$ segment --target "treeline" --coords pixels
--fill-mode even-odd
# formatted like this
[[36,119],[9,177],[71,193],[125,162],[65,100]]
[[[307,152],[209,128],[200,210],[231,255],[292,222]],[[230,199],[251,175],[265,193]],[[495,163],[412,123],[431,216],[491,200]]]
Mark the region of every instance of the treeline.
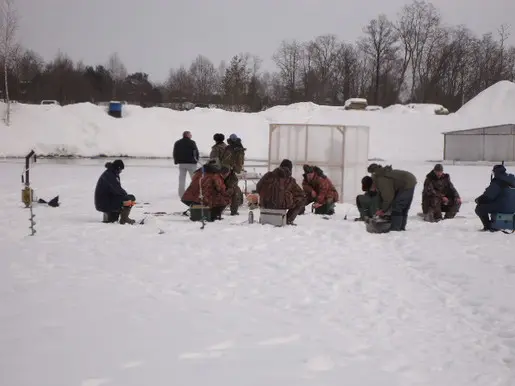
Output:
[[104,65],[89,66],[82,63],[75,63],[63,53],[49,63],[45,63],[34,51],[19,51],[8,67],[10,98],[23,102],[38,103],[43,99],[54,99],[63,104],[88,101],[95,102],[116,99],[148,106],[170,103],[177,108],[187,102],[204,105],[213,104],[233,110],[256,111],[277,104],[311,101],[320,104],[342,105],[349,98],[366,98],[369,104],[385,106],[395,103],[439,103],[453,111],[486,88],[501,80],[515,81],[515,47],[506,45],[510,32],[503,26],[493,33],[476,36],[464,26],[445,26],[438,10],[429,2],[415,1],[401,9],[396,20],[390,20],[384,15],[380,15],[363,28],[363,36],[356,42],[341,41],[335,35],[324,35],[307,42],[284,41],[272,56],[277,68],[276,72],[261,71],[261,59],[248,53],[235,55],[228,63],[223,62],[216,66],[206,57],[199,55],[189,66],[171,70],[168,80],[163,84],[154,84],[144,72],[129,74],[117,54],[113,54]]

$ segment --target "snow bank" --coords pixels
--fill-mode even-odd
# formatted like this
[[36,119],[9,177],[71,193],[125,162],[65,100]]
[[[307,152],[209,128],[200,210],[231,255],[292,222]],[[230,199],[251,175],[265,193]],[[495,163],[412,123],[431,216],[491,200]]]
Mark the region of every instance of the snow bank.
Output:
[[[475,127],[480,124],[490,124],[515,122],[515,84],[508,82],[499,82],[465,105],[458,113],[447,116],[436,116],[433,110],[440,105],[394,105],[379,111],[346,111],[340,106],[320,106],[313,103],[299,103],[286,106],[277,106],[260,113],[237,113],[214,109],[197,109],[182,112],[163,108],[143,108],[131,105],[123,105],[124,118],[118,119],[108,116],[105,107],[84,103],[65,106],[14,104],[11,127],[0,122],[0,156],[9,157],[23,156],[33,148],[37,153],[48,155],[72,155],[88,157],[101,155],[114,156],[126,155],[137,157],[171,157],[174,142],[181,137],[183,131],[188,130],[192,132],[202,155],[208,155],[211,146],[213,133],[221,132],[227,136],[234,132],[242,138],[247,149],[247,157],[255,159],[266,159],[268,152],[268,126],[270,122],[352,125],[365,125],[370,127],[370,150],[369,157],[387,160],[419,161],[440,159],[442,155],[444,131]],[[6,107],[0,104],[0,113]]]
[[480,93],[474,98],[465,104],[454,115],[458,117],[461,125],[457,129],[476,128],[476,127],[500,124],[515,123],[515,83],[508,81],[500,81]]

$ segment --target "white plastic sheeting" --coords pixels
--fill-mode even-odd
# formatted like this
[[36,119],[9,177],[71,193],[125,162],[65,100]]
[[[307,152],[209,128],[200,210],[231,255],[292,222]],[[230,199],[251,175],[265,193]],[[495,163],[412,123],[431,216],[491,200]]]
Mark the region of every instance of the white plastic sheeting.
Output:
[[343,125],[291,124],[270,124],[269,155],[269,170],[277,168],[283,159],[290,159],[293,164],[293,175],[301,185],[304,164],[315,165],[321,168],[332,181],[340,196],[340,202],[354,203],[356,195],[361,193],[361,178],[367,174],[369,143],[369,126]]

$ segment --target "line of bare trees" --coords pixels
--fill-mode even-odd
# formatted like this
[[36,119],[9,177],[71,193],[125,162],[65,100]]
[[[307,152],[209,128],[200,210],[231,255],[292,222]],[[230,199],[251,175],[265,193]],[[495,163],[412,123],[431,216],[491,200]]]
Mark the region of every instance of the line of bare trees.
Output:
[[272,57],[277,67],[277,72],[261,71],[261,59],[248,53],[235,55],[228,63],[223,62],[216,66],[205,56],[199,55],[189,66],[171,70],[168,80],[162,84],[152,83],[146,73],[129,74],[116,52],[102,65],[88,66],[80,62],[76,63],[60,52],[53,61],[46,63],[32,50],[13,49],[12,36],[8,45],[0,39],[0,56],[4,57],[3,76],[11,80],[2,92],[17,101],[37,103],[43,99],[56,99],[62,104],[70,103],[106,101],[114,98],[148,106],[166,103],[180,105],[185,102],[204,105],[213,104],[233,110],[256,111],[275,104],[286,104],[303,101],[312,101],[319,104],[341,105],[349,98],[366,98],[370,104],[384,106],[401,102],[424,103],[438,103],[454,111],[484,89],[501,80],[515,81],[515,47],[507,45],[509,31],[507,26],[502,26],[493,33],[476,36],[464,26],[445,26],[439,12],[430,2],[416,0],[401,9],[396,20],[390,20],[384,15],[380,15],[363,28],[363,36],[356,42],[341,41],[334,35],[324,35],[307,42],[283,41]]

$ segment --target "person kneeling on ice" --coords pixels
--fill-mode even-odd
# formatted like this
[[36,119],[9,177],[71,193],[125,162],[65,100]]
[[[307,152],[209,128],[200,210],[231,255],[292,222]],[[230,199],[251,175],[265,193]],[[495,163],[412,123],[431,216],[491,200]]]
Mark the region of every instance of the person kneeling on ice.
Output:
[[362,186],[362,190],[365,194],[358,195],[356,198],[356,205],[360,213],[360,217],[355,219],[355,221],[363,221],[367,222],[373,217],[379,208],[380,202],[380,197],[378,194],[374,185],[372,177],[366,176],[361,180]]
[[212,221],[217,220],[222,220],[221,216],[225,208],[231,201],[232,193],[232,189],[227,189],[224,180],[230,174],[230,169],[226,167],[219,168],[215,163],[211,162],[206,164],[201,168],[194,172],[191,182],[182,197],[182,202],[189,207],[193,205],[203,205],[210,209]]
[[376,213],[377,216],[382,217],[389,215],[391,220],[391,231],[405,231],[406,229],[408,214],[413,199],[414,191],[417,182],[416,178],[412,173],[402,170],[394,169],[390,166],[383,166],[373,163],[368,167],[367,171],[372,174],[372,178],[375,186],[381,198],[381,203],[379,209]]
[[295,225],[293,222],[299,213],[305,206],[304,192],[292,176],[292,172],[293,166],[290,160],[284,158],[279,167],[272,171],[266,173],[258,182],[256,186],[256,190],[259,196],[259,204],[261,208],[268,209],[287,209],[286,221],[288,225]]
[[446,213],[444,219],[451,219],[455,217],[459,210],[461,205],[461,199],[456,189],[450,179],[449,174],[444,173],[442,164],[436,164],[433,170],[426,175],[422,196],[422,210],[424,217],[424,221],[433,222],[437,222],[442,220],[442,212]]
[[104,223],[113,223],[119,220],[120,224],[135,224],[134,220],[129,218],[130,211],[135,204],[135,196],[127,193],[121,186],[120,178],[120,174],[124,168],[124,164],[122,160],[115,160],[113,163],[109,162],[104,165],[106,169],[99,178],[95,189],[94,198],[95,206],[96,210],[104,213]]
[[313,206],[315,209],[315,214],[326,215],[333,215],[334,213],[335,204],[339,199],[339,195],[330,179],[326,176],[320,168],[316,166],[311,167],[304,164],[305,178],[303,182],[303,189],[306,195],[312,198],[314,203]]
[[483,225],[483,231],[496,231],[492,226],[492,221],[489,216],[500,213],[505,214],[510,214],[515,213],[515,176],[512,174],[506,174],[506,168],[502,165],[497,165],[493,167],[493,177],[489,185],[481,196],[477,197],[475,201],[477,205],[475,211]]

